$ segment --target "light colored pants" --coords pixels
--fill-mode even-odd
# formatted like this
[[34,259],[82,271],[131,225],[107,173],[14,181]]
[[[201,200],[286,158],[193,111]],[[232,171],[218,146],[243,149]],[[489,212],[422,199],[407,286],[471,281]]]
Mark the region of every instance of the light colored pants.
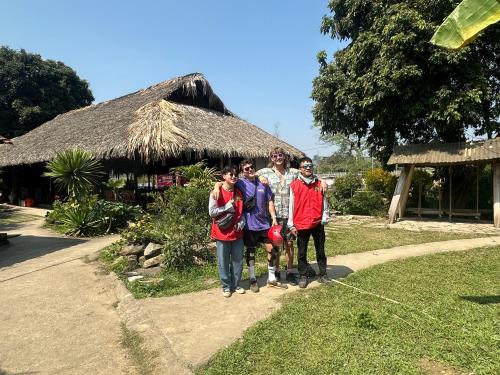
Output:
[[243,238],[233,241],[224,241],[216,240],[218,268],[219,274],[223,290],[234,291],[239,285],[242,273],[243,249],[244,249],[243,242]]

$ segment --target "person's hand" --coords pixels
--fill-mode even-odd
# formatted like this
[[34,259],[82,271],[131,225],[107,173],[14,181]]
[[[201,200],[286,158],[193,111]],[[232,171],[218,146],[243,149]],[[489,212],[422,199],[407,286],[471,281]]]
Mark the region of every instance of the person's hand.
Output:
[[328,190],[328,185],[325,180],[321,179],[320,182],[321,183],[320,188],[322,193],[325,194]]
[[269,184],[269,182],[267,178],[263,176],[259,176],[259,180],[262,184],[267,185]]
[[273,217],[272,220],[272,226],[278,225],[278,223],[276,217]]
[[228,201],[228,204],[234,205],[234,199],[232,199]]
[[298,233],[296,228],[294,227],[293,227],[289,230],[290,232],[293,236],[297,237],[297,235]]
[[214,188],[211,193],[213,199],[218,200],[219,198],[220,192],[220,188],[222,185],[222,183],[220,182],[216,182],[214,186]]
[[236,231],[239,232],[243,230],[244,228],[244,223],[245,222],[241,221],[237,223],[236,226]]

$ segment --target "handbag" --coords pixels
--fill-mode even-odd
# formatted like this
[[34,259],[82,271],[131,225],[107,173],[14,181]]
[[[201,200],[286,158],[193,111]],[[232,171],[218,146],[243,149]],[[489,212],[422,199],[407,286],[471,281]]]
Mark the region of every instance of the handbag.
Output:
[[223,214],[216,219],[216,223],[220,230],[226,230],[230,228],[233,222],[234,218],[234,212],[231,212]]

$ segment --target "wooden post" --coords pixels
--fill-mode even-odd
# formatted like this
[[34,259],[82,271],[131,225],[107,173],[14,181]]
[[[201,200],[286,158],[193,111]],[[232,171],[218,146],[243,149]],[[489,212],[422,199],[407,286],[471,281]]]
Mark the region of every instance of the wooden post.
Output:
[[419,182],[419,191],[418,204],[418,208],[417,213],[418,211],[418,217],[421,217],[421,203],[422,187],[422,182]]
[[414,164],[409,166],[405,166],[400,175],[397,182],[389,210],[389,222],[390,224],[394,223],[399,212],[399,217],[403,216],[406,208],[406,204],[408,196],[412,178],[414,170]]
[[500,164],[492,164],[493,174],[493,208],[494,224],[496,228],[500,228]]
[[476,216],[477,214],[476,219],[480,220],[479,205],[479,165],[477,165],[476,168]]
[[440,181],[439,191],[438,202],[438,212],[439,210],[438,217],[441,218],[442,218],[442,198],[443,194],[441,180]]
[[449,208],[449,220],[451,223],[452,219],[452,166],[450,166],[449,169]]

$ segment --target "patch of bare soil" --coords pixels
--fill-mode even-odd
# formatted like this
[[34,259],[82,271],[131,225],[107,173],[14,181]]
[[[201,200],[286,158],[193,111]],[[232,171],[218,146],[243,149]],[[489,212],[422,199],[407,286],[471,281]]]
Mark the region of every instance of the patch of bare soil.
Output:
[[419,362],[420,367],[426,374],[431,375],[474,375],[474,372],[468,373],[464,373],[453,368],[436,361],[429,358],[423,357]]

